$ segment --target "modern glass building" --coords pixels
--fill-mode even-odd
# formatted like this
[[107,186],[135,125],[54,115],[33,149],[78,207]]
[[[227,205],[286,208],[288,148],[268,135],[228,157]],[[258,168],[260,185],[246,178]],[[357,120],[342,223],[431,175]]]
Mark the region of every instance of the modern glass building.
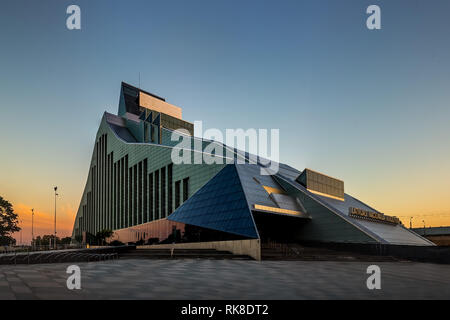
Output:
[[[278,172],[270,174],[268,168],[246,153],[215,142],[215,146],[222,149],[227,161],[221,164],[209,164],[204,161],[205,148],[212,142],[193,137],[193,124],[182,119],[182,109],[168,103],[162,98],[122,82],[117,116],[104,112],[99,128],[89,168],[89,174],[76,217],[72,236],[75,241],[89,242],[96,233],[103,230],[114,230],[114,239],[127,243],[159,244],[170,243],[193,243],[213,241],[234,241],[257,239],[259,243],[268,241],[287,242],[315,241],[320,242],[419,245],[433,245],[430,241],[405,228],[396,217],[385,215],[357,199],[345,193],[343,181],[308,169],[301,171],[280,163]],[[171,155],[174,150],[178,152],[189,152],[193,158],[192,164],[173,164]],[[176,129],[185,129],[179,136],[190,142],[182,148],[178,146],[179,141],[172,141],[172,135]]]

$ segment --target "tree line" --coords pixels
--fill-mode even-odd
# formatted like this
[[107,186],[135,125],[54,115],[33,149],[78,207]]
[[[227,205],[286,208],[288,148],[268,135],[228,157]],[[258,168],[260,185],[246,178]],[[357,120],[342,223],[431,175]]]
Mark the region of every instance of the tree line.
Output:
[[21,229],[18,225],[18,215],[14,211],[12,204],[4,198],[0,196],[0,245],[4,246],[16,243],[16,241],[12,236],[12,234],[21,230]]

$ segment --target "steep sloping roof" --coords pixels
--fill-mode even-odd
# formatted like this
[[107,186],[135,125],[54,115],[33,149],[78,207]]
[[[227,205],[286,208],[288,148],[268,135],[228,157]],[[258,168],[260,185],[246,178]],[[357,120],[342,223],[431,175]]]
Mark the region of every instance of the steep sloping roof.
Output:
[[[360,229],[385,243],[400,245],[412,245],[423,246],[434,245],[432,242],[412,232],[401,225],[394,225],[366,220],[358,219],[349,216],[349,208],[352,207],[375,212],[380,212],[347,194],[345,194],[343,201],[311,193],[302,185],[295,181],[291,181],[291,185],[321,203],[325,205],[350,223],[356,226]],[[313,214],[311,219],[314,219]]]

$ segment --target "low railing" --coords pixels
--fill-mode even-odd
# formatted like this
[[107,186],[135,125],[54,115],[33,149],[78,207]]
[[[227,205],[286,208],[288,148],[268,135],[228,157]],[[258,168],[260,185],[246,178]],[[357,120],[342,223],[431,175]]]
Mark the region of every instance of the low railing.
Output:
[[84,249],[69,249],[63,250],[31,251],[33,250],[21,251],[17,250],[6,253],[0,254],[0,264],[16,265],[17,264],[28,264],[51,263],[76,262],[81,262],[102,261],[118,259],[121,252],[127,251],[136,247],[124,246],[119,247],[110,247],[90,249],[82,248]]
[[0,246],[0,254],[8,253],[21,252],[25,252],[46,251],[60,250],[77,249],[85,249],[86,247],[85,245],[77,244],[59,244],[56,248],[53,246],[47,245],[25,246]]

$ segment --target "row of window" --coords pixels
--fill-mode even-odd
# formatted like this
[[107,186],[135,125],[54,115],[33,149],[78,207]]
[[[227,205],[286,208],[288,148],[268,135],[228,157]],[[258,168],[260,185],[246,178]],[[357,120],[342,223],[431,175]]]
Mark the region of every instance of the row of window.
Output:
[[111,216],[109,213],[112,208],[111,198],[112,199],[113,176],[111,173],[111,169],[113,165],[113,153],[107,153],[107,135],[102,135],[96,143],[95,148],[95,163],[90,172],[91,178],[91,191],[87,193],[87,199],[85,204],[82,209],[83,215],[79,223],[83,230],[90,230],[92,234],[95,230],[95,226],[104,226],[110,224]]
[[[181,192],[183,192],[183,202],[187,200],[189,195],[189,178],[173,182],[173,163],[148,174],[148,160],[144,159],[133,166],[128,166],[128,155],[113,163],[113,153],[107,153],[107,135],[102,135],[96,145],[95,149],[96,159],[94,165],[91,169],[91,190],[86,195],[86,202],[82,207],[82,215],[79,219],[79,233],[86,231],[93,234],[101,230],[108,229],[115,230],[129,227],[166,217],[171,213],[180,206]],[[175,188],[175,204],[173,205],[173,192]],[[181,190],[181,183],[184,188]]]

